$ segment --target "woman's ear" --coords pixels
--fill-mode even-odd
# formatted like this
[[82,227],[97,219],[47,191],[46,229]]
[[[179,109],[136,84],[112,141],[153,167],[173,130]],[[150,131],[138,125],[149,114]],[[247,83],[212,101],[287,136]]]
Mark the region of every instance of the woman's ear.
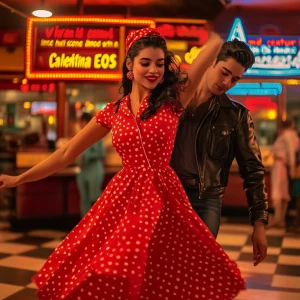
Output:
[[132,65],[133,65],[131,60],[128,58],[126,60],[126,66],[128,70],[132,70]]

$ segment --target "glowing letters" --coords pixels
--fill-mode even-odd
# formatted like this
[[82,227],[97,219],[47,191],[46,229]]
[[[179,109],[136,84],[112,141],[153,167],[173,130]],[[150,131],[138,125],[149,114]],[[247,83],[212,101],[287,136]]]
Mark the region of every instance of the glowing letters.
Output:
[[115,54],[110,54],[112,55],[106,54],[96,54],[94,60],[94,68],[97,69],[115,69],[117,65],[117,55]]
[[89,56],[83,56],[77,53],[73,53],[72,55],[67,55],[63,52],[60,56],[56,52],[50,54],[49,59],[49,67],[52,69],[56,68],[61,69],[75,68],[78,69],[90,69],[92,66],[92,62],[93,60],[93,65],[95,69],[115,69],[117,65],[117,54],[100,54],[102,53],[97,54],[93,57]]
[[276,96],[282,93],[282,85],[279,83],[268,82],[265,82],[261,83],[237,83],[235,87],[231,88],[227,93],[229,95],[236,95],[240,96],[253,95],[257,96],[272,95]]
[[[45,30],[46,38],[63,39],[61,38],[68,39],[73,39],[75,38],[79,39],[83,38],[84,34],[84,28],[78,27],[74,29],[65,28],[61,28],[58,26],[54,26],[56,27],[46,28]],[[89,29],[87,32],[87,38],[90,39],[113,39],[115,38],[114,33],[114,29],[112,28],[108,28],[110,29]]]
[[233,26],[227,40],[232,40],[236,38],[247,43],[251,49],[255,56],[255,62],[252,68],[248,69],[245,75],[260,76],[300,76],[300,37],[290,36],[286,37],[278,36],[252,36],[246,37],[242,24],[240,19],[236,18],[234,22]]
[[56,53],[51,53],[49,57],[49,66],[51,69],[54,68],[78,68],[89,69],[91,66],[91,57],[87,56],[87,57],[78,55],[74,53],[70,56],[65,55],[64,53],[60,56]]
[[[84,70],[86,71],[91,70],[115,70],[119,64],[117,63],[118,57],[119,41],[118,30],[114,27],[108,28],[68,27],[61,28],[59,25],[54,27],[40,28],[37,34],[38,38],[37,56],[38,58],[35,67],[43,70],[48,69],[59,69],[61,72],[63,69]],[[44,49],[40,52],[38,51]]]
[[68,16],[66,17],[54,17],[50,19],[42,19],[29,17],[27,21],[26,42],[25,76],[30,79],[45,80],[93,80],[120,81],[122,77],[121,67],[119,63],[119,55],[123,56],[124,48],[120,49],[120,41],[123,29],[131,28],[136,29],[147,27],[155,27],[155,23],[152,19],[126,18],[122,17],[118,18],[83,16]]

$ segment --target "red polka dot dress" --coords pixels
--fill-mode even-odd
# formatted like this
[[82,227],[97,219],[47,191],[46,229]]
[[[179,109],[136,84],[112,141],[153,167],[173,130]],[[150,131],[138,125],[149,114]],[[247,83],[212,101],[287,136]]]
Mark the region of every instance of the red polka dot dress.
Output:
[[192,208],[178,178],[169,165],[179,118],[170,104],[164,104],[155,115],[144,121],[139,118],[148,104],[148,98],[144,99],[135,119],[129,108],[130,96],[123,98],[117,113],[113,102],[109,104],[94,118],[99,124],[112,130],[112,142],[123,162],[123,169],[112,179],[102,195],[82,220],[68,235],[51,255],[40,272],[35,275],[34,280],[38,287],[37,295],[39,299],[54,300],[59,299],[90,300],[158,300],[233,299],[244,287],[244,282],[237,267],[218,244]]

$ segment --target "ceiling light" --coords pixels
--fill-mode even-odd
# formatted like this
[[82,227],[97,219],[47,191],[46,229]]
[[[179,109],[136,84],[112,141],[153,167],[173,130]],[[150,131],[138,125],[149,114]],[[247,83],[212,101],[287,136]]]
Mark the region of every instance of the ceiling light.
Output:
[[36,10],[32,12],[33,15],[37,17],[44,18],[50,17],[52,16],[52,12],[51,12],[47,10]]

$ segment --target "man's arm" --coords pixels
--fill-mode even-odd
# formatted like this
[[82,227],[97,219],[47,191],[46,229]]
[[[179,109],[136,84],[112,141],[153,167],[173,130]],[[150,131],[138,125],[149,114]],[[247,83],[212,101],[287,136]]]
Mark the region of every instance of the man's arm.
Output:
[[246,193],[248,204],[250,221],[253,226],[252,242],[253,246],[253,254],[254,266],[256,266],[264,260],[267,255],[267,251],[268,245],[265,230],[265,225],[268,221],[268,216],[267,207],[268,209],[267,195],[265,191],[265,182],[264,180],[265,170],[262,163],[260,150],[257,142],[254,130],[254,126],[252,118],[247,110],[243,115],[240,123],[237,129],[236,146],[236,157],[239,167],[239,172],[244,182],[244,189]]
[[265,189],[265,183],[264,178],[265,174],[265,170],[261,160],[261,155],[255,134],[253,121],[249,112],[245,111],[237,128],[236,145],[236,159],[239,166],[239,171],[240,175],[243,180],[244,189],[246,193],[249,211],[249,217],[251,225],[254,225],[254,222],[260,221],[266,224],[268,223],[268,211],[267,213],[268,206],[267,195]]

